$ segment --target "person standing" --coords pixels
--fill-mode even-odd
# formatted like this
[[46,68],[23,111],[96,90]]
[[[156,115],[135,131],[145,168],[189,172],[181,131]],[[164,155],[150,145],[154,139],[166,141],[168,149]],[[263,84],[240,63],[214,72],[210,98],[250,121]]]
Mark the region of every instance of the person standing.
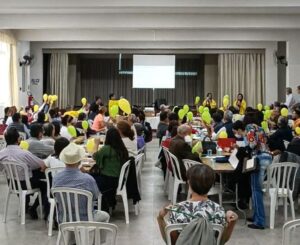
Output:
[[292,109],[295,104],[296,104],[296,100],[293,94],[292,93],[292,88],[288,87],[286,89],[286,100],[285,104],[288,108],[290,114],[292,113]]
[[247,105],[245,99],[244,101],[244,97],[242,93],[240,93],[237,95],[237,99],[234,102],[233,106],[238,110],[240,115],[244,115],[245,113],[245,112]]
[[215,109],[217,105],[215,101],[215,100],[212,99],[212,93],[207,93],[207,97],[206,98],[203,102],[203,105],[204,107],[208,107],[210,109]]

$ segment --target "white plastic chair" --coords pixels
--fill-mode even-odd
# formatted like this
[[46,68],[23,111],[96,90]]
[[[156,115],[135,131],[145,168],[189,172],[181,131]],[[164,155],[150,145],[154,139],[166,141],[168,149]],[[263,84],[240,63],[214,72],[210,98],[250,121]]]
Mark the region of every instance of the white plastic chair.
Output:
[[60,224],[59,228],[65,245],[68,245],[70,242],[70,237],[68,233],[73,232],[75,236],[75,241],[76,245],[89,245],[91,244],[100,245],[103,239],[102,235],[105,234],[104,239],[108,240],[107,238],[107,234],[110,234],[111,240],[110,238],[110,243],[104,243],[114,245],[116,244],[116,240],[118,228],[116,225],[108,223],[96,222],[69,222]]
[[[5,223],[6,221],[10,196],[11,195],[13,194],[18,196],[19,200],[19,215],[21,215],[21,224],[25,224],[25,217],[26,197],[27,195],[38,194],[39,205],[40,209],[40,217],[42,220],[43,214],[42,207],[42,203],[41,192],[39,188],[32,189],[31,184],[29,178],[29,173],[28,166],[25,164],[12,161],[3,161],[2,163],[4,167],[4,172],[6,176],[7,179],[9,179],[9,188],[6,201],[3,222]],[[25,177],[26,189],[23,190],[21,186],[20,176],[21,172]]]
[[[170,245],[172,245],[171,240],[171,232],[176,231],[180,232],[181,231],[183,230],[188,223],[184,223],[182,224],[170,224],[165,227],[165,231],[167,243],[165,244]],[[215,232],[217,232],[217,245],[219,245],[221,244],[221,240],[223,232],[224,229],[222,225],[214,224],[212,224],[212,227]]]
[[145,144],[142,148],[138,150],[138,154],[144,153],[143,159],[145,160],[142,162],[142,168],[144,164],[144,162],[146,159],[146,142]]
[[162,149],[165,157],[167,167],[166,168],[166,173],[164,183],[164,188],[165,194],[166,192],[168,196],[168,200],[172,200],[173,186],[174,181],[173,172],[169,169],[169,165],[171,165],[171,161],[170,157],[168,153],[168,148],[167,148],[163,146],[162,145]]
[[284,217],[287,221],[287,200],[289,197],[290,205],[291,209],[292,219],[295,219],[294,201],[292,195],[295,183],[296,174],[299,168],[299,163],[294,163],[284,162],[282,163],[272,163],[268,168],[267,175],[268,179],[267,184],[267,191],[270,197],[270,229],[274,229],[275,217],[275,212],[277,200],[279,198],[284,198]]
[[[292,228],[294,230],[295,228],[300,227],[300,219],[296,219],[298,220],[293,220],[285,223],[282,230],[282,245],[288,245],[290,244],[291,232]],[[298,233],[299,235],[299,232]]]
[[[123,205],[124,205],[125,219],[126,224],[129,224],[129,213],[128,202],[126,186],[129,170],[130,160],[129,160],[125,163],[124,163],[121,169],[120,173],[118,186],[116,194],[122,197]],[[135,207],[135,213],[138,214],[138,208],[136,204]]]
[[142,165],[143,161],[144,153],[142,153],[138,154],[135,158],[136,170],[137,180],[138,188],[141,195],[141,175]]
[[171,165],[173,170],[174,179],[173,188],[172,200],[172,204],[176,204],[177,200],[177,196],[180,183],[181,184],[186,184],[186,183],[183,179],[181,175],[180,167],[179,162],[176,156],[171,153],[171,152],[167,150],[170,160]]
[[4,139],[0,139],[0,150],[4,149],[6,146],[6,141]]
[[[58,187],[56,188],[52,188],[51,191],[56,203],[57,219],[59,222],[59,212],[61,212],[62,218],[61,223],[79,221],[81,221],[80,216],[79,199],[83,200],[85,199],[87,204],[85,212],[87,215],[89,221],[93,221],[93,196],[91,192],[85,190],[73,188]],[[57,240],[57,245],[59,245],[61,240],[61,232],[59,232]]]
[[[209,191],[207,195],[210,196],[214,195],[218,195],[219,199],[219,203],[222,207],[222,190],[221,192],[220,184],[215,184]],[[187,172],[188,170],[188,169],[194,165],[203,164],[201,163],[193,160],[187,159],[183,159],[183,162]],[[187,197],[187,199],[189,199],[191,195],[190,189],[189,189]]]
[[55,174],[65,169],[65,167],[58,167],[56,168],[47,168],[45,171],[47,186],[47,195],[48,201],[50,205],[50,211],[48,219],[49,220],[48,229],[48,236],[52,236],[53,224],[54,214],[55,204],[56,206],[55,200],[51,195],[50,191],[51,187],[50,182],[50,172],[53,178],[53,173]]

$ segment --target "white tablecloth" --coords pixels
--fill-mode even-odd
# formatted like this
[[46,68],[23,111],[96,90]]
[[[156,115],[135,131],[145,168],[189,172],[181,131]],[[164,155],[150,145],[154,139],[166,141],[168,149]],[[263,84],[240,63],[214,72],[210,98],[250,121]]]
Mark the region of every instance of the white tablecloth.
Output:
[[150,123],[150,125],[152,129],[153,130],[157,130],[158,125],[160,120],[159,117],[146,117],[145,120],[146,122]]

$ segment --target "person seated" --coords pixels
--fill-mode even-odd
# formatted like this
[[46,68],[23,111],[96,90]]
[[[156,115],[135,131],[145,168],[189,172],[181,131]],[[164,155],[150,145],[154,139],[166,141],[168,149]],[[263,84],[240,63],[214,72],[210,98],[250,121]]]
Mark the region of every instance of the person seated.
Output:
[[55,140],[55,129],[53,124],[52,123],[48,123],[43,126],[44,133],[43,136],[44,137],[40,140],[44,143],[51,146],[54,146]]
[[7,117],[5,121],[5,123],[8,127],[11,123],[13,123],[12,117],[16,112],[17,114],[17,110],[16,106],[11,106],[13,107],[9,107],[9,108],[6,115],[7,115]]
[[168,116],[168,112],[164,112],[166,111],[160,113],[160,121],[157,128],[157,137],[159,140],[159,146],[161,143],[162,139],[166,134],[166,132],[168,128],[168,122],[169,124]]
[[226,129],[226,131],[228,138],[235,138],[232,128],[233,124],[232,120],[233,116],[233,114],[230,110],[226,110],[224,113],[223,123],[224,121],[223,127],[227,128]]
[[145,145],[145,142],[143,134],[143,128],[142,124],[138,123],[134,123],[135,131],[136,129],[137,139],[137,146],[138,150],[142,149]]
[[30,132],[31,136],[27,141],[29,145],[29,147],[28,149],[31,153],[40,158],[43,159],[47,158],[48,156],[54,153],[54,149],[53,146],[45,144],[45,143],[40,140],[43,138],[43,129],[41,124],[37,123],[33,123],[31,126],[31,130]]
[[142,124],[143,128],[143,132],[145,143],[151,142],[152,140],[152,129],[150,123],[145,121],[145,115],[143,111],[140,111],[139,115],[138,116],[139,123]]
[[[169,212],[168,224],[178,224],[189,223],[193,220],[199,218],[205,218],[209,223],[221,225],[224,227],[221,240],[221,244],[226,243],[230,238],[237,220],[238,218],[237,214],[232,211],[227,211],[225,215],[225,209],[218,204],[208,199],[208,193],[215,181],[215,173],[209,166],[202,164],[191,166],[187,173],[188,183],[191,194],[191,198],[189,200],[166,207],[161,210],[157,218],[162,237],[166,242],[165,229],[167,224],[164,218]],[[175,244],[179,234],[176,231],[171,233],[172,244]]]
[[130,125],[127,121],[123,120],[120,120],[117,124],[117,128],[121,136],[122,140],[130,155],[133,156],[137,155],[137,139],[135,138],[135,134]]
[[63,137],[61,137],[57,139],[54,144],[54,149],[55,153],[47,158],[45,160],[45,164],[47,168],[65,167],[64,161],[63,163],[59,158],[59,156],[61,152],[65,147],[69,145],[69,140]]
[[[40,188],[42,196],[42,202],[44,206],[44,213],[47,213],[46,209],[48,202],[46,194],[47,188],[46,182],[40,180],[45,179],[45,175],[40,171],[44,171],[46,167],[44,163],[41,159],[37,157],[29,151],[22,150],[19,146],[20,140],[20,136],[16,128],[12,127],[6,131],[4,136],[7,144],[6,148],[0,151],[0,171],[2,171],[4,167],[1,163],[4,161],[15,161],[19,163],[25,163],[28,167],[28,173],[32,189],[33,188]],[[29,195],[27,201],[26,199],[27,208],[29,213],[34,220],[38,218],[36,209],[39,203],[37,201],[28,209]],[[25,174],[19,171],[20,180],[22,189],[26,189]]]
[[268,121],[268,125],[270,129],[271,130],[275,130],[279,127],[277,125],[279,117],[280,117],[280,107],[276,106],[275,105],[272,111],[271,116]]
[[214,102],[216,101],[212,99],[212,93],[207,93],[207,96],[205,100],[204,100],[202,105],[205,107],[208,107],[210,109],[215,109],[217,106],[216,102]]
[[280,116],[278,120],[278,129],[271,135],[269,137],[267,142],[269,147],[270,151],[279,151],[284,152],[286,149],[284,142],[285,141],[291,142],[291,141],[293,138],[292,130],[288,125],[288,119],[285,117]]
[[[74,143],[70,143],[69,145],[62,150],[59,157],[61,161],[65,163],[66,167],[64,170],[56,174],[53,178],[52,188],[61,187],[74,188],[84,190],[91,192],[93,196],[93,200],[97,200],[100,193],[96,182],[93,177],[86,173],[82,173],[79,168],[82,159],[85,158],[85,152],[82,147],[78,146]],[[106,212],[98,210],[93,210],[93,221],[98,222],[108,222],[110,217]],[[82,202],[78,201],[80,221],[88,221],[86,202]],[[62,223],[62,218],[63,212],[62,205],[58,202],[58,223]],[[70,203],[74,206],[75,206],[75,203]],[[70,200],[73,202],[73,199]]]
[[73,119],[72,117],[68,115],[64,115],[62,118],[61,122],[60,135],[61,137],[65,137],[66,138],[70,141],[73,137],[72,136],[69,132],[68,130],[68,126],[70,126]]
[[93,130],[97,132],[101,132],[105,131],[106,128],[105,123],[104,117],[106,112],[106,107],[100,107],[98,114],[96,115],[93,122],[92,129]]
[[12,123],[10,123],[8,127],[7,126],[6,130],[12,127],[15,127],[19,133],[20,132],[21,132],[26,134],[26,138],[29,138],[30,137],[30,133],[28,129],[21,121],[21,117],[20,113],[15,113],[12,117]]
[[59,121],[53,121],[52,123],[54,127],[54,133],[55,131],[54,136],[54,138],[55,140],[61,137],[60,135],[61,125]]
[[287,148],[287,151],[295,154],[299,156],[300,156],[300,136],[296,136],[296,138],[295,136],[289,144]]
[[99,104],[98,106],[95,102],[95,104],[92,104],[89,109],[88,118],[89,120],[94,121],[95,117],[98,115],[99,111]]
[[[83,132],[84,133],[83,131],[82,122],[86,120],[86,114],[82,112],[78,115],[78,119],[75,125],[75,128],[82,133],[80,134],[83,135],[84,135]],[[91,137],[89,136],[95,134],[97,133],[97,132],[91,129],[90,125],[88,125],[88,129],[86,130],[87,138]]]
[[48,115],[49,113],[49,122],[53,122],[58,121],[56,122],[61,122],[61,119],[58,113],[58,110],[54,109],[50,109]]
[[41,112],[38,112],[37,116],[37,120],[34,122],[41,124],[42,126],[45,122],[45,118],[46,118],[44,111],[39,111]]
[[223,115],[219,112],[218,111],[216,112],[212,115],[213,123],[213,129],[214,133],[217,133],[223,126],[223,121],[222,123]]
[[246,101],[245,102],[244,98],[243,94],[239,93],[237,96],[237,99],[234,101],[233,106],[238,110],[240,115],[244,115],[245,114],[246,106],[247,108]]
[[189,136],[191,129],[189,126],[184,124],[185,125],[180,125],[177,129],[177,136],[176,136],[171,140],[170,144],[169,151],[176,156],[179,162],[181,174],[183,180],[186,180],[186,170],[184,165],[182,161],[184,159],[188,159],[196,161],[201,162],[200,157],[199,159],[199,154],[194,154],[192,153],[192,149],[189,143],[186,142],[187,135],[188,136]]
[[293,110],[292,118],[294,121],[294,126],[293,126],[294,128],[299,127],[300,127],[300,108],[298,107]]
[[[104,146],[93,155],[93,157],[96,162],[94,166],[91,171],[92,176],[94,177],[100,190],[103,195],[102,209],[108,211],[109,207],[114,207],[116,204],[116,200],[115,198],[118,185],[121,168],[124,163],[129,159],[128,151],[124,144],[120,134],[116,128],[112,127],[107,132],[105,141]],[[101,140],[95,139],[95,149],[98,149]]]

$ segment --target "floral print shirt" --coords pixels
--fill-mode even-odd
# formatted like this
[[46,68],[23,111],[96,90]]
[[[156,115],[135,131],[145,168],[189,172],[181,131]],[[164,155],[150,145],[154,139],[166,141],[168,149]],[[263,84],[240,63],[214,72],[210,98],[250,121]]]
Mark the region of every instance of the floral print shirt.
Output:
[[226,223],[225,214],[224,208],[222,207],[218,204],[210,200],[206,200],[208,201],[186,201],[173,205],[171,209],[170,210],[169,222],[173,224],[178,223],[189,223],[194,219],[199,218],[197,217],[202,217],[206,219],[210,222],[214,224],[217,224],[225,226]]

